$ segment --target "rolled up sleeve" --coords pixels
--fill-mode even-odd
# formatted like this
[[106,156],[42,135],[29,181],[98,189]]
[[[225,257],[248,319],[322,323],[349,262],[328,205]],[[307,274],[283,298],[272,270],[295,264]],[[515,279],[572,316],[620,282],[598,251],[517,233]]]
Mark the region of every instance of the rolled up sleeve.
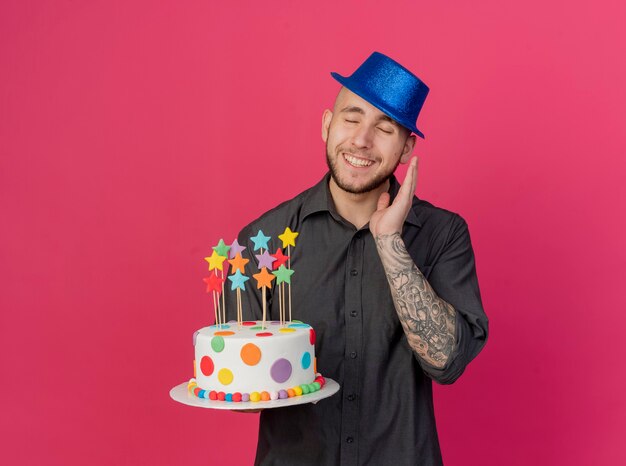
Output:
[[476,271],[475,260],[467,223],[459,215],[454,214],[449,226],[447,238],[439,256],[433,265],[429,274],[428,281],[439,297],[453,306],[456,312],[455,347],[444,367],[437,368],[418,358],[419,363],[426,374],[439,384],[450,384],[457,380],[471,361],[475,358],[485,345],[488,334],[488,319],[483,308]]

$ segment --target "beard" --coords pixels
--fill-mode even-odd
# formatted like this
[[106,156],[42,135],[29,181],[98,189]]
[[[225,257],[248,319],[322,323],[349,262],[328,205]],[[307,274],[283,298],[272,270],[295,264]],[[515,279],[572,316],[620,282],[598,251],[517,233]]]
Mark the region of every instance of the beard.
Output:
[[339,175],[339,171],[337,165],[342,152],[350,153],[350,151],[339,148],[337,150],[338,155],[335,159],[331,155],[327,140],[326,147],[326,160],[332,178],[339,188],[351,194],[364,194],[375,190],[383,184],[392,176],[400,162],[399,158],[393,167],[389,171],[376,174],[376,176],[361,186],[354,186],[349,184],[346,180],[342,180]]

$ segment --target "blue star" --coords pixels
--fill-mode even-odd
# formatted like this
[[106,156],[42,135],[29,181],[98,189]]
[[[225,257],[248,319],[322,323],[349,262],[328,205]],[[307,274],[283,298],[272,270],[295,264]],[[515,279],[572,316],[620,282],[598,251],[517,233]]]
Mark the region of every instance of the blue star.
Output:
[[228,276],[228,279],[232,282],[231,285],[231,290],[235,290],[237,288],[241,288],[239,289],[245,290],[245,282],[249,280],[249,277],[243,275],[238,269],[235,274]]
[[254,251],[258,251],[256,250],[263,248],[268,249],[268,241],[272,238],[263,234],[262,230],[259,230],[258,234],[255,236],[250,238],[254,243]]

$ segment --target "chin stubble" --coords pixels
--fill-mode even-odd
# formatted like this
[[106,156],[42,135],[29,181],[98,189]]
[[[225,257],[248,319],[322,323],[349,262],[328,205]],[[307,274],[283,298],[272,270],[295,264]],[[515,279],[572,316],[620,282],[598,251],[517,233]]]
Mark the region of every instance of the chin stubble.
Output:
[[335,160],[332,159],[327,142],[326,147],[326,159],[329,170],[334,181],[342,190],[352,194],[363,194],[377,189],[391,177],[400,162],[399,158],[393,169],[388,173],[382,173],[375,177],[368,183],[360,187],[353,187],[345,183],[339,179],[337,167],[338,159],[343,156],[340,153]]

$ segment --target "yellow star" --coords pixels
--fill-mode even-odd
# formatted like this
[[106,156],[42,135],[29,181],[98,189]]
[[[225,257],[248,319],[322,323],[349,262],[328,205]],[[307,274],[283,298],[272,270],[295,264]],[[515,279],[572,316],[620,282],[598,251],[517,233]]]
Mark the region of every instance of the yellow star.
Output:
[[266,267],[263,267],[259,273],[252,275],[257,281],[257,289],[264,287],[271,287],[271,283],[275,276],[269,273]]
[[209,264],[209,271],[210,271],[217,268],[218,270],[223,271],[223,263],[226,258],[227,257],[221,256],[214,250],[211,255],[210,257],[205,257],[205,259]]
[[282,247],[284,248],[288,246],[294,246],[295,248],[295,239],[299,234],[300,233],[291,231],[289,227],[288,226],[283,233],[284,234],[278,235],[278,238],[282,240]]
[[232,271],[230,272],[234,273],[237,269],[238,270],[243,274],[245,274],[245,269],[244,271],[245,266],[249,261],[249,259],[246,259],[242,258],[241,254],[237,253],[234,259],[232,259],[228,260],[232,267]]

